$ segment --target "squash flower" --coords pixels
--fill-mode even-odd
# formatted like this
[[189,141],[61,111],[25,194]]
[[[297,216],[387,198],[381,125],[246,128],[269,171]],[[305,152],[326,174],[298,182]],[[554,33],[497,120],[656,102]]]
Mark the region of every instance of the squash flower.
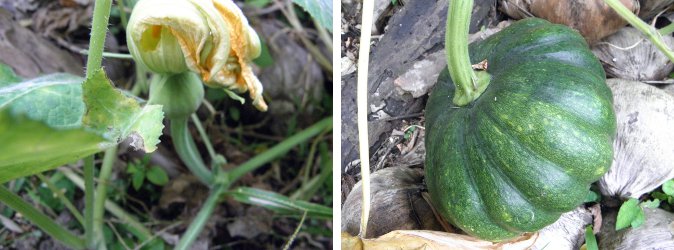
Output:
[[263,87],[250,66],[251,60],[259,56],[261,51],[259,36],[250,26],[245,16],[232,0],[141,0],[136,5],[127,25],[127,42],[131,53],[136,61],[155,73],[171,75],[191,71],[197,73],[207,86],[217,88],[226,88],[241,93],[248,91],[255,107],[266,112],[267,106],[262,96]]

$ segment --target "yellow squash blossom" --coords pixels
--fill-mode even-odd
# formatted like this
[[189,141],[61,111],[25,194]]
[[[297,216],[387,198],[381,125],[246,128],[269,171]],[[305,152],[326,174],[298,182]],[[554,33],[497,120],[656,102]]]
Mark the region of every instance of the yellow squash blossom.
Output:
[[131,53],[138,63],[141,63],[154,72],[162,74],[173,74],[182,73],[189,70],[199,74],[206,85],[217,88],[227,88],[241,93],[249,90],[255,108],[266,112],[267,105],[262,97],[262,85],[250,67],[251,60],[260,55],[260,41],[256,32],[251,28],[242,12],[232,0],[141,0],[136,5],[128,23],[127,34],[127,41]]

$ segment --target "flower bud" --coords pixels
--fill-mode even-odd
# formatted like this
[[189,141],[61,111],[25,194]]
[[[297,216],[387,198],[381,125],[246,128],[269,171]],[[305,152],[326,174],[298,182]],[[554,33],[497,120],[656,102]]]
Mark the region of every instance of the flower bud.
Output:
[[127,25],[127,42],[134,59],[152,71],[161,74],[172,74],[190,71],[197,73],[206,85],[216,88],[226,88],[239,92],[249,91],[254,105],[260,110],[265,111],[267,106],[262,96],[263,87],[250,67],[251,61],[260,55],[261,50],[259,37],[249,24],[242,12],[232,0],[141,0],[136,5]]
[[156,104],[163,105],[163,110],[166,117],[170,119],[183,118],[187,118],[198,109],[202,102],[204,97],[204,87],[197,75],[189,71],[183,73],[170,75],[166,74],[157,74],[150,85],[150,96],[148,102],[150,104]]

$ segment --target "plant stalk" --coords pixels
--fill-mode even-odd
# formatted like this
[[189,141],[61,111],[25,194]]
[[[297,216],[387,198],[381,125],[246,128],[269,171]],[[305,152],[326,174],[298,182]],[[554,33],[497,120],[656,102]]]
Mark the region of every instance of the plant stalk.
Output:
[[362,200],[360,229],[359,236],[364,239],[367,234],[367,227],[370,210],[370,166],[369,161],[368,124],[367,117],[368,107],[367,103],[368,89],[368,81],[369,61],[370,45],[373,20],[374,6],[374,1],[364,1],[363,5],[361,27],[361,33],[359,53],[357,83],[357,118],[359,145],[360,165],[362,184]]
[[[108,22],[112,4],[112,0],[95,0],[92,22],[92,29],[90,37],[89,52],[86,69],[86,79],[90,78],[101,66]],[[93,220],[94,186],[94,156],[92,155],[85,158],[84,170],[85,186],[85,232],[86,246],[89,248],[95,248],[95,242],[93,228],[94,224]]]
[[105,245],[105,239],[103,236],[103,218],[105,206],[105,202],[107,193],[107,186],[109,182],[113,166],[117,156],[117,146],[115,146],[105,151],[105,152],[98,179],[99,180],[94,198],[93,213],[94,226],[93,228],[94,232],[94,236],[96,240],[98,245]]
[[187,118],[178,118],[174,119],[170,119],[170,132],[176,152],[180,158],[195,176],[199,178],[201,182],[210,187],[213,185],[213,174],[205,164],[198,151],[192,137],[189,132],[187,125],[188,125]]
[[84,158],[84,165],[83,167],[85,184],[84,192],[85,190],[85,209],[84,213],[85,219],[85,223],[84,227],[85,231],[85,239],[87,247],[91,249],[95,248],[95,240],[93,228],[94,228],[94,218],[93,214],[94,194],[94,155]]
[[[668,57],[671,62],[674,62],[674,54],[662,40],[661,37],[661,33],[657,31],[654,27],[649,25],[643,21],[626,7],[618,0],[603,0],[608,5],[615,11],[625,20],[631,25],[642,32],[660,51]],[[672,28],[668,26],[668,30],[664,30],[667,31]]]
[[91,36],[90,34],[89,54],[87,59],[86,72],[86,76],[87,78],[91,77],[93,73],[101,67],[103,55],[104,46],[111,7],[112,0],[96,0],[93,13],[92,27]]

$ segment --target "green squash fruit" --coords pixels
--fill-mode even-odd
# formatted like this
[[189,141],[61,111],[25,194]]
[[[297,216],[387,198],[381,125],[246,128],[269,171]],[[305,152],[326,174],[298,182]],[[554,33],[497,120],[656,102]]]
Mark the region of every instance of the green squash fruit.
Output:
[[456,89],[446,69],[440,76],[426,106],[426,180],[433,205],[447,220],[467,233],[485,240],[500,241],[514,237],[524,232],[536,231],[556,221],[562,213],[570,211],[582,203],[588,192],[590,184],[600,178],[610,167],[613,154],[612,145],[616,130],[616,120],[612,105],[612,93],[605,83],[605,74],[600,63],[590,51],[584,39],[575,31],[565,26],[553,24],[541,19],[532,18],[519,21],[487,39],[469,46],[471,62],[478,63],[486,59],[491,80],[483,94],[466,106],[456,106],[452,101]]
[[157,74],[150,85],[150,90],[148,104],[161,104],[166,117],[172,119],[185,119],[195,112],[201,104],[205,94],[202,82],[197,75],[188,71],[182,73],[169,75],[161,74]]

